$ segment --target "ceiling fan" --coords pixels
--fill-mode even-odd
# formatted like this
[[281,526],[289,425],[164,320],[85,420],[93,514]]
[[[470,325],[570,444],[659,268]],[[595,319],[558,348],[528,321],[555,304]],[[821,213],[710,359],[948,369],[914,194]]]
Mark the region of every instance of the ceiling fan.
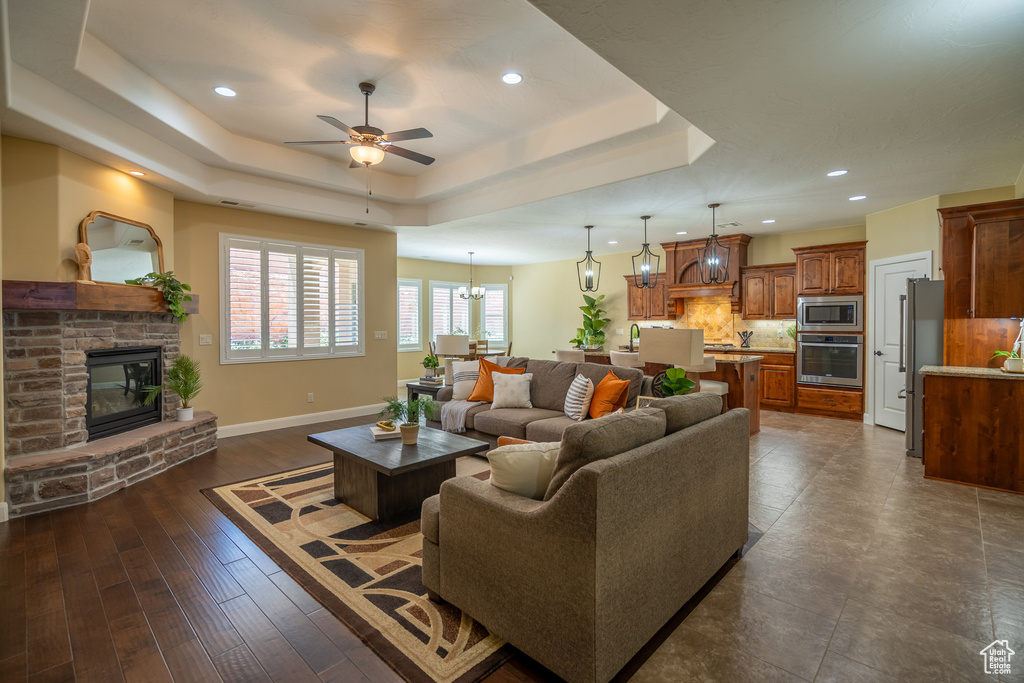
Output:
[[350,127],[333,117],[319,114],[318,118],[349,135],[350,140],[331,140],[284,142],[289,145],[347,144],[352,158],[351,168],[374,165],[381,162],[387,152],[426,165],[433,163],[434,158],[394,145],[395,141],[429,138],[433,136],[426,128],[417,128],[385,134],[381,129],[368,125],[368,107],[369,97],[375,90],[375,84],[363,81],[359,86],[360,91],[365,97],[365,123],[361,126]]

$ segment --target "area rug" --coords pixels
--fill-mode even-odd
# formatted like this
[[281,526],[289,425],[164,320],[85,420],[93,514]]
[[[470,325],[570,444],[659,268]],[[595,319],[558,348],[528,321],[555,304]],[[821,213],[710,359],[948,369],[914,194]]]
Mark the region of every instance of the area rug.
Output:
[[453,605],[438,605],[428,599],[421,578],[422,539],[418,510],[388,523],[375,523],[333,498],[333,466],[328,463],[205,490],[204,494],[272,558],[358,636],[400,675],[410,682],[468,683],[482,678],[506,662],[514,651]]

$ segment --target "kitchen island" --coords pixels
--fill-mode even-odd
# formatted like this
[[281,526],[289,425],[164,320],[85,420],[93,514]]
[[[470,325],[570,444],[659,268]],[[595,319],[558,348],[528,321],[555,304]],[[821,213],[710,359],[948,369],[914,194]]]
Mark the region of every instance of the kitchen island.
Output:
[[923,419],[923,463],[926,478],[956,482],[987,488],[1024,493],[1024,374],[1011,374],[995,368],[944,366],[923,366],[920,371],[924,378]]
[[701,380],[711,380],[725,382],[730,389],[726,398],[729,409],[746,408],[750,411],[750,435],[759,433],[760,406],[759,393],[759,367],[763,356],[755,355],[713,354],[717,366],[714,372],[700,374]]

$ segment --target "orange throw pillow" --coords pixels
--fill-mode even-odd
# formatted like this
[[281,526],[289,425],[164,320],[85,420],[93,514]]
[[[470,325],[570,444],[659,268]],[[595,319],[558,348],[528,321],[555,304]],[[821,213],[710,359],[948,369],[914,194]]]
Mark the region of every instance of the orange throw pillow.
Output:
[[527,440],[504,436],[498,436],[497,443],[498,447],[506,446],[510,445],[527,444],[534,443],[534,442]]
[[492,372],[497,372],[503,374],[521,374],[525,373],[526,368],[504,368],[484,359],[480,359],[480,369],[478,379],[473,391],[467,400],[474,401],[493,402],[494,385],[492,376]]
[[628,398],[629,380],[619,380],[611,369],[606,376],[596,386],[589,410],[590,417],[596,419],[604,416],[624,407]]

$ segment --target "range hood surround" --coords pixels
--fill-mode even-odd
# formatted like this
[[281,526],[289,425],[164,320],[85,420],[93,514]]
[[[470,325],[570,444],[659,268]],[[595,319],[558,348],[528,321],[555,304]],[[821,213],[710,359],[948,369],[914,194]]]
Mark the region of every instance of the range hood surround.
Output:
[[701,282],[699,271],[699,256],[697,250],[705,245],[707,239],[698,239],[660,244],[666,253],[666,272],[669,279],[667,285],[668,297],[676,302],[677,314],[682,314],[684,299],[720,296],[729,297],[732,311],[739,312],[741,303],[740,269],[747,265],[747,250],[752,237],[744,234],[719,236],[720,243],[731,250],[727,274],[729,278],[726,282],[708,285]]

